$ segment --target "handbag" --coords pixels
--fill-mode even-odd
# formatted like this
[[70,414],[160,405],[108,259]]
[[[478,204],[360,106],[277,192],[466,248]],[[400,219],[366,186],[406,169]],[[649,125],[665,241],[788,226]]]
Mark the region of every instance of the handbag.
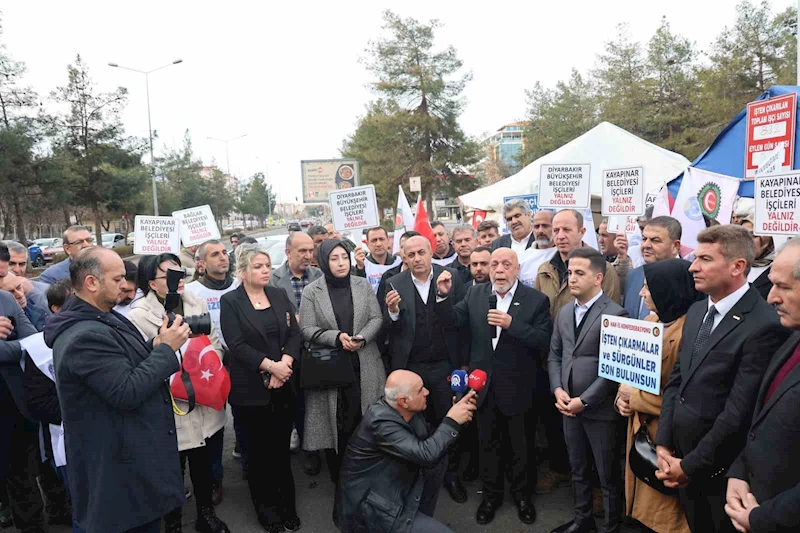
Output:
[[338,388],[350,385],[355,382],[355,375],[350,358],[342,349],[321,344],[315,342],[325,330],[318,330],[312,337],[303,351],[301,357],[299,386],[304,389],[327,389]]
[[647,430],[647,425],[648,420],[646,420],[634,436],[632,445],[629,454],[629,466],[635,477],[654,489],[663,494],[670,496],[677,496],[677,490],[665,486],[663,482],[656,477],[655,473],[659,469],[657,458],[656,448],[651,439]]

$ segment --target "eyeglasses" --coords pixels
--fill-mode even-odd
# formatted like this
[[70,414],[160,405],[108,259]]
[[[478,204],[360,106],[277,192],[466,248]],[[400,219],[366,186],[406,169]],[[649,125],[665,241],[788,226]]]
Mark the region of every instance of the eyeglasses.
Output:
[[79,245],[83,243],[85,243],[91,245],[93,244],[93,239],[94,238],[90,237],[89,238],[81,239],[71,242],[65,242],[64,245],[66,246],[70,246]]

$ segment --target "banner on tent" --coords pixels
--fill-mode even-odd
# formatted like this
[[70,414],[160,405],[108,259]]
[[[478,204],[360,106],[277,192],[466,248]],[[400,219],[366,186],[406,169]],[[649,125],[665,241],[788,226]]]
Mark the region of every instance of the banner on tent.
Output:
[[645,209],[644,188],[644,167],[634,167],[604,170],[602,181],[602,216],[635,216],[643,214]]
[[589,164],[542,164],[540,170],[540,178],[538,196],[538,208],[570,208],[582,209],[590,207],[590,189],[591,173]]
[[504,204],[514,199],[522,199],[528,202],[529,207],[534,214],[539,211],[538,200],[538,194],[530,194],[526,195],[520,195],[508,196],[503,198],[503,202]]
[[775,148],[779,146],[783,146],[783,155],[782,162],[778,165],[780,171],[788,171],[792,170],[794,154],[797,93],[793,92],[782,96],[747,104],[745,155],[745,179],[754,178],[759,167]]
[[759,235],[789,235],[793,236],[800,233],[800,210],[797,206],[800,202],[800,171],[775,175],[757,176],[754,183],[755,213],[754,234]]

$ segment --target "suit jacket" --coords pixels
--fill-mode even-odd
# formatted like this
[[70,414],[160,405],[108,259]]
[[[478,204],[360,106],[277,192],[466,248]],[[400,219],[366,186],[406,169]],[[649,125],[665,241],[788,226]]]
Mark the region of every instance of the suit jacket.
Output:
[[[294,289],[291,282],[292,275],[287,261],[278,268],[273,271],[269,284],[271,286],[283,289],[288,297],[290,302],[297,313],[294,293]],[[319,278],[323,276],[322,272],[317,268],[309,266],[307,271],[308,275],[309,284]]]
[[51,266],[44,270],[40,276],[39,281],[48,285],[52,285],[59,280],[70,276],[69,271],[71,259],[67,258],[62,261]]
[[[511,238],[511,233],[502,235],[491,244],[492,251],[500,248],[511,248],[512,241]],[[535,243],[535,236],[533,231],[531,231],[526,248],[527,249],[532,247]]]
[[771,289],[773,284],[768,278],[771,266],[763,271],[755,281],[750,285],[766,300]]
[[4,383],[0,383],[0,387],[7,387],[17,407],[22,414],[31,419],[28,413],[23,386],[24,376],[20,363],[23,355],[19,340],[38,333],[10,293],[5,291],[0,291],[0,316],[9,317],[14,323],[14,329],[13,340],[0,340],[0,378]]
[[265,343],[278,341],[281,347],[280,354],[273,358],[278,362],[282,354],[288,354],[294,358],[293,371],[298,372],[302,336],[296,321],[294,304],[285,291],[268,285],[264,290],[278,320],[279,339],[268,339],[260,326],[261,318],[253,308],[242,283],[236,290],[226,293],[221,300],[221,327],[230,351],[230,367],[231,389],[229,400],[232,405],[261,406],[269,404],[273,394],[286,388],[294,391],[294,379],[290,379],[282,388],[271,390],[264,386],[259,366],[267,355],[263,348]]
[[[384,321],[387,327],[390,369],[394,370],[406,368],[415,337],[416,319],[415,313],[416,303],[416,288],[412,280],[411,270],[409,269],[391,278],[392,283],[400,295],[401,301],[399,305],[400,313],[397,321],[392,321],[386,307],[384,311]],[[432,305],[444,332],[444,338],[448,351],[447,355],[454,369],[461,367],[461,350],[458,329],[453,321],[449,306],[458,302],[464,297],[464,285],[457,283],[458,277],[456,271],[450,268],[432,264],[433,277],[431,281],[434,294],[430,298],[435,298],[437,277],[445,270],[451,272],[453,283],[453,290],[451,294],[454,302],[439,302],[428,300],[428,306]]]
[[[604,293],[591,307],[583,318],[579,336],[575,339],[574,299],[560,310],[556,316],[548,360],[551,393],[560,387],[572,397],[580,397],[588,406],[580,415],[588,419],[612,421],[620,416],[613,409],[613,403],[618,384],[598,376],[601,318],[603,314],[625,317],[629,314]],[[572,383],[570,388],[570,376]]]
[[463,300],[453,306],[454,319],[459,326],[470,331],[472,340],[469,359],[462,362],[469,365],[470,370],[481,369],[487,373],[488,382],[477,398],[481,406],[487,394],[492,393],[498,406],[503,414],[510,416],[521,414],[532,408],[535,391],[538,361],[547,350],[552,330],[549,314],[549,300],[543,293],[518,282],[508,313],[513,317],[510,328],[501,330],[496,349],[493,347],[487,318],[492,287],[490,283],[471,286]]
[[707,299],[693,304],[687,313],[679,356],[663,394],[661,417],[655,443],[674,450],[677,457],[682,457],[682,469],[687,476],[702,479],[708,479],[724,473],[743,448],[759,387],[770,357],[787,338],[789,331],[781,326],[774,308],[765,302],[753,287],[749,289],[717,326],[691,366],[691,353],[708,307]]
[[800,342],[800,332],[795,331],[772,358],[760,387],[747,442],[744,449],[729,470],[728,477],[745,480],[761,506],[750,513],[751,532],[789,533],[800,529],[800,457],[797,452],[797,443],[800,438],[800,368],[795,368],[784,380],[769,400],[765,403],[765,396],[777,373],[791,356]]
[[627,272],[623,296],[623,307],[628,312],[628,316],[632,318],[638,319],[642,304],[642,299],[639,294],[644,284],[645,278],[643,265]]

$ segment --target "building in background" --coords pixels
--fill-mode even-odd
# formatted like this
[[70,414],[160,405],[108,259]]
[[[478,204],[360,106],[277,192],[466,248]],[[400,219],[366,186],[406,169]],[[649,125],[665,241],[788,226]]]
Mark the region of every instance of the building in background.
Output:
[[501,179],[517,173],[521,170],[520,157],[524,144],[523,131],[527,122],[521,121],[504,125],[487,138],[488,157],[498,168]]

